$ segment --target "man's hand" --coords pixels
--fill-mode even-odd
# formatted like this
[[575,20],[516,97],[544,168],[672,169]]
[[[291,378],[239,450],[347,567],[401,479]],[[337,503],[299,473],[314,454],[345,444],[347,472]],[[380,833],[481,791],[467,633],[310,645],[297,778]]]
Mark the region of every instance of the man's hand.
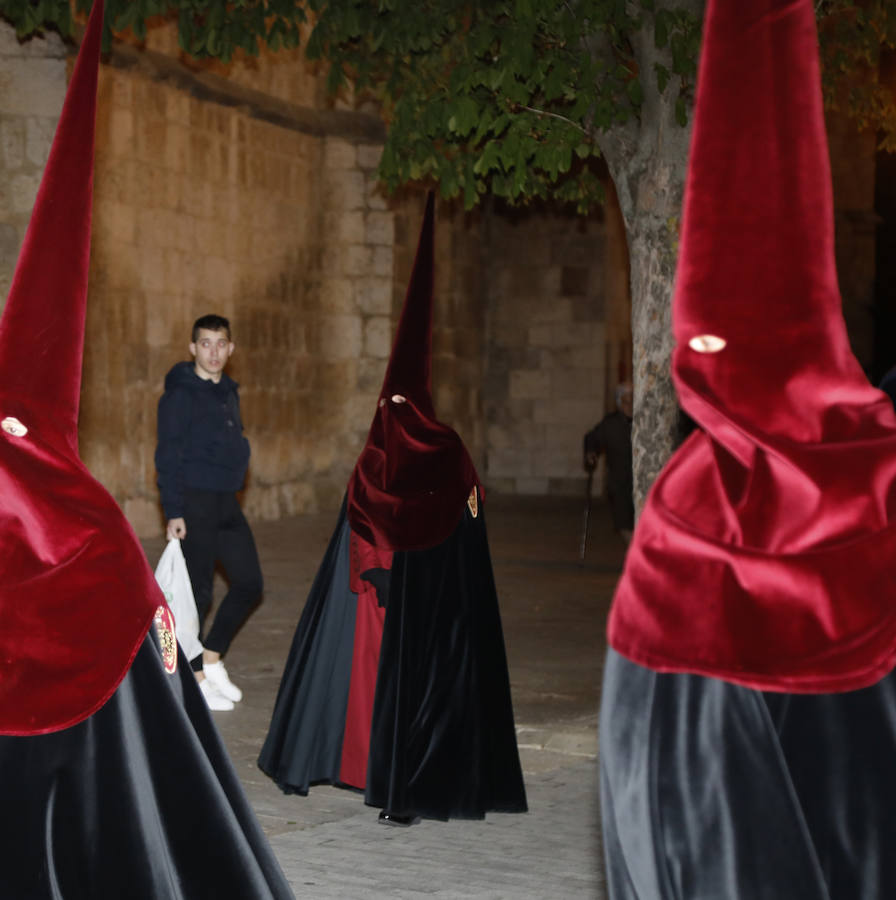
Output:
[[168,520],[166,532],[168,540],[177,539],[183,539],[186,535],[186,527],[184,517],[179,517]]

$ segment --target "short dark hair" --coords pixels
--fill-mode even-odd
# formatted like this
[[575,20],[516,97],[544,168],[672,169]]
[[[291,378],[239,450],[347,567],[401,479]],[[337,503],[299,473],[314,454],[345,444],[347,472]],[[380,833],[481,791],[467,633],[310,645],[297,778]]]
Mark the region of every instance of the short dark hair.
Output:
[[191,341],[195,343],[198,337],[200,328],[211,331],[224,331],[229,341],[231,336],[229,319],[216,314],[208,314],[200,317],[193,324]]

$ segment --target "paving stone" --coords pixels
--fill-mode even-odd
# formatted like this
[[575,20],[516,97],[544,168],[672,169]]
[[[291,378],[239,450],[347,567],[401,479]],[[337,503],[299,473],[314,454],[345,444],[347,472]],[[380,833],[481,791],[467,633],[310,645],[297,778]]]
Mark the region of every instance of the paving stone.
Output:
[[[600,674],[605,649],[604,622],[624,554],[604,504],[596,501],[585,565],[579,559],[581,508],[569,498],[510,497],[489,493],[485,506],[506,642],[519,741],[530,810],[525,814],[491,814],[482,821],[422,822],[406,830],[378,825],[378,810],[364,805],[361,793],[327,786],[313,787],[307,797],[283,794],[256,766],[294,629],[337,517],[337,510],[253,525],[267,585],[264,601],[235,640],[227,659],[229,671],[246,696],[233,712],[214,714],[241,781],[297,897],[346,900],[387,897],[411,900],[541,900],[545,898],[605,900],[599,825],[596,735]],[[150,561],[156,562],[164,541],[144,541]],[[217,581],[216,597],[223,595],[224,583]]]

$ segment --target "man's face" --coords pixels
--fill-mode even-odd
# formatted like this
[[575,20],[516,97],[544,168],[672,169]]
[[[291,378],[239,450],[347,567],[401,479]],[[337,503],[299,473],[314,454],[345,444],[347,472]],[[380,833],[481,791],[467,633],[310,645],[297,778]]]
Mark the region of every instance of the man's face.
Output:
[[234,349],[234,345],[224,331],[213,331],[201,328],[195,341],[188,346],[195,359],[195,370],[197,375],[205,380],[219,381],[228,360]]

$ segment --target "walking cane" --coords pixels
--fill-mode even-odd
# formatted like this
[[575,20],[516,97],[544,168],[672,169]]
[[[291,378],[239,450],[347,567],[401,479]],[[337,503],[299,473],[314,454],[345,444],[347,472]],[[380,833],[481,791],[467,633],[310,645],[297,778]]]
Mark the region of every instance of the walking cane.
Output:
[[583,515],[583,525],[580,549],[580,563],[584,564],[586,552],[592,497],[592,488],[593,476],[596,465],[596,462],[589,465],[586,464],[587,471],[587,475],[585,491],[585,503]]

